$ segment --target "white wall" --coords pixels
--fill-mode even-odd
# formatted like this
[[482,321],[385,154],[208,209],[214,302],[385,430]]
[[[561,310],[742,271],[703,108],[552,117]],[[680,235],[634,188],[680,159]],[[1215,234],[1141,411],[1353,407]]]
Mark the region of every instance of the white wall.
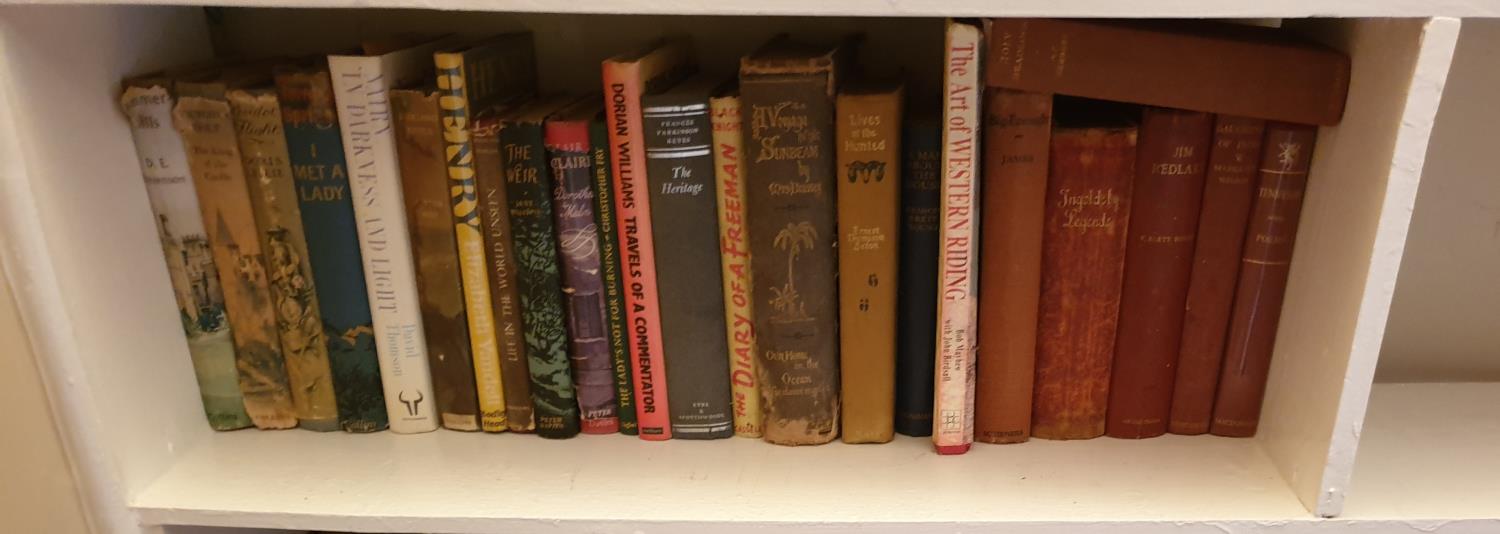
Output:
[[1500,19],[1465,19],[1457,50],[1431,140],[1387,329],[1377,376],[1378,381],[1500,381],[1500,159],[1500,36]]

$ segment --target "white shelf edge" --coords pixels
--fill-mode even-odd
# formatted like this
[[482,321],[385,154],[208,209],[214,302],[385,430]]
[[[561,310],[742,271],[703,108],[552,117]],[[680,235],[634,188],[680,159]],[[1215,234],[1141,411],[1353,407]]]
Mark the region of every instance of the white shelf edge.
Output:
[[1263,0],[1204,0],[1192,3],[1175,0],[1153,0],[1122,2],[1115,0],[1077,0],[1063,3],[1052,0],[952,0],[940,2],[928,0],[826,0],[814,2],[803,0],[351,0],[211,0],[200,2],[161,0],[0,0],[0,5],[196,5],[238,7],[363,8],[400,8],[543,13],[596,13],[686,15],[776,15],[799,16],[977,17],[981,16],[1139,18],[1166,17],[1220,17],[1251,18],[1274,17],[1500,17],[1500,3],[1477,0]]

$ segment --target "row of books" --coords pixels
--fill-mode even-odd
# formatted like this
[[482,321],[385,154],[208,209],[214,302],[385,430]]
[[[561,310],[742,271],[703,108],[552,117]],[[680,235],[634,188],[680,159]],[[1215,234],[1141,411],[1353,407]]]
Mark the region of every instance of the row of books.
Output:
[[1254,434],[1316,128],[1339,120],[1347,82],[1348,58],[1270,30],[1210,25],[1001,19],[949,22],[941,114],[909,113],[902,81],[859,76],[856,37],[823,47],[779,36],[741,60],[736,78],[698,74],[689,42],[672,37],[602,63],[603,92],[580,96],[538,95],[533,36],[522,31],[471,42],[454,37],[365,43],[364,54],[193,67],[129,79],[121,102],[130,121],[209,422],[218,430],[249,427],[417,433],[436,429],[530,432],[546,437],[620,432],[648,439],[759,437],[778,444],[879,443],[902,434],[932,437],[940,453],[962,453],[973,443],[1185,433]]

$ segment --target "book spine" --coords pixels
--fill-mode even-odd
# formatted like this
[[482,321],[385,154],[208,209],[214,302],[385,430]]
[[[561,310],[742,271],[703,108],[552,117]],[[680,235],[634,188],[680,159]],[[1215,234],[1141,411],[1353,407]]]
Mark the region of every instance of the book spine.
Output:
[[1198,232],[1186,302],[1168,429],[1171,433],[1194,435],[1208,432],[1211,420],[1214,397],[1220,371],[1245,232],[1248,221],[1265,125],[1263,120],[1221,115],[1216,118],[1198,225]]
[[613,368],[616,402],[621,434],[639,435],[633,378],[630,363],[629,335],[623,287],[612,172],[610,162],[610,146],[605,122],[596,120],[589,123],[590,156],[593,166],[593,207],[598,230],[601,277],[603,285],[611,364]]
[[618,433],[619,426],[613,365],[611,361],[598,239],[599,230],[593,210],[593,192],[591,184],[594,177],[587,121],[548,121],[544,127],[548,162],[552,175],[553,213],[558,244],[562,287],[566,308],[571,361],[582,432],[590,434]]
[[608,101],[607,117],[619,242],[622,248],[622,276],[632,350],[631,365],[640,438],[648,440],[665,440],[671,437],[662,342],[654,242],[650,217],[650,201],[646,189],[644,134],[640,101],[644,87],[639,64],[621,64],[606,62],[603,68],[604,93]]
[[266,429],[292,428],[298,424],[281,349],[262,247],[257,234],[248,185],[242,167],[229,105],[226,101],[199,97],[183,97],[177,103],[173,112],[173,124],[182,136],[214,265],[218,272],[227,318],[234,342],[238,380],[246,412],[257,428]]
[[480,431],[478,396],[464,293],[444,150],[444,143],[437,95],[423,90],[392,90],[390,94],[395,118],[396,147],[413,251],[416,259],[418,289],[437,406],[444,428],[462,431]]
[[1043,239],[1041,290],[1039,303],[1032,435],[1044,439],[1088,439],[1104,434],[1109,383],[1119,307],[1136,146],[1136,129],[1132,128],[1055,128],[1052,134]]
[[729,350],[730,376],[735,434],[742,437],[760,438],[763,434],[761,399],[755,361],[755,338],[749,246],[745,216],[747,195],[743,171],[743,142],[740,96],[732,95],[710,99],[718,215],[719,247],[725,309],[725,324]]
[[904,91],[896,89],[882,93],[840,95],[836,102],[837,166],[840,177],[837,184],[840,322],[840,363],[843,441],[849,443],[884,443],[893,439],[895,414],[896,313],[900,202],[900,129]]
[[940,238],[940,301],[938,310],[937,329],[934,443],[939,454],[963,454],[973,441],[978,297],[979,210],[980,190],[978,179],[979,164],[976,154],[980,137],[979,52],[982,32],[975,25],[949,21],[945,54],[945,91]]
[[506,420],[509,431],[530,433],[535,431],[535,424],[521,310],[516,278],[516,268],[502,159],[497,124],[491,123],[483,126],[476,125],[473,132],[475,180],[480,206],[480,217],[484,240],[492,303],[504,390]]
[[372,432],[386,429],[388,424],[370,308],[366,290],[347,170],[328,71],[320,71],[278,74],[276,81],[288,150],[320,310],[341,428],[350,432]]
[[839,428],[837,300],[836,295],[835,173],[833,151],[833,103],[826,74],[806,75],[741,75],[741,87],[746,145],[748,206],[758,372],[762,388],[765,440],[776,444],[799,445],[827,443],[837,437]]
[[216,430],[232,430],[252,426],[238,383],[232,334],[225,317],[224,297],[206,233],[181,134],[171,127],[173,99],[165,87],[127,87],[120,100],[129,123],[174,295],[198,385],[201,399],[210,427]]
[[659,277],[672,283],[659,285],[661,321],[667,377],[670,421],[673,437],[681,439],[714,439],[731,437],[734,432],[729,374],[728,345],[724,323],[723,281],[718,253],[719,248],[714,181],[713,140],[707,99],[699,101],[676,101],[662,105],[647,101],[643,107],[647,172],[654,242],[672,244],[655,250]]
[[545,438],[569,438],[579,433],[579,410],[569,366],[563,297],[558,262],[558,246],[554,235],[552,187],[544,141],[543,124],[514,121],[501,129],[501,152],[505,162],[505,176],[517,266],[517,287],[521,297],[523,320],[527,330],[528,369],[531,374],[536,433]]
[[1302,206],[1317,130],[1311,126],[1270,122],[1266,126],[1257,186],[1247,233],[1244,237],[1243,254],[1210,432],[1218,436],[1251,437],[1257,429]]
[[928,437],[932,432],[934,373],[936,339],[937,273],[938,242],[939,196],[942,136],[939,124],[935,121],[906,121],[903,142],[903,174],[901,179],[902,229],[900,244],[901,255],[898,286],[898,321],[897,330],[898,350],[896,366],[897,383],[895,417],[895,432],[914,437]]
[[307,249],[278,101],[274,93],[231,90],[228,94],[260,239],[265,252],[271,293],[293,401],[301,428],[317,431],[340,430],[336,400],[318,301]]
[[1128,227],[1125,266],[1106,421],[1106,434],[1115,438],[1136,439],[1159,436],[1166,432],[1180,341],[1183,316],[1211,138],[1212,114],[1161,108],[1147,108],[1142,116],[1131,205],[1151,207],[1135,211]]
[[439,421],[428,358],[426,334],[421,321],[417,281],[399,171],[387,79],[375,58],[329,57],[329,66],[344,157],[350,171],[349,181],[364,276],[386,408],[392,432],[418,433],[436,430]]
[[982,246],[979,321],[980,326],[976,394],[976,440],[989,443],[1019,443],[1030,438],[1035,367],[1037,322],[1051,127],[1052,95],[992,88],[986,91],[983,168],[986,183],[981,221]]
[[436,53],[434,58],[452,221],[457,248],[457,256],[468,325],[481,427],[485,432],[500,432],[508,429],[504,384],[485,255],[484,237],[480,225],[478,193],[476,189],[470,119],[474,114],[470,107],[463,55],[455,53]]

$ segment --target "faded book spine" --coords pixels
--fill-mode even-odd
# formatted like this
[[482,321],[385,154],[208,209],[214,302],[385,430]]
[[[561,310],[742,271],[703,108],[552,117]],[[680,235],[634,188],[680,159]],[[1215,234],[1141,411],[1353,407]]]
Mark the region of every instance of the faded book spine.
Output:
[[621,434],[638,435],[639,431],[634,390],[634,381],[630,364],[630,340],[621,268],[621,258],[615,209],[615,195],[610,158],[610,147],[606,125],[600,119],[589,123],[590,156],[593,164],[594,213],[599,235],[599,250],[611,363],[614,375],[615,393]]
[[569,438],[579,433],[579,408],[569,367],[568,337],[558,262],[558,246],[554,235],[552,187],[544,141],[543,124],[536,122],[511,122],[503,125],[500,136],[513,236],[513,247],[517,261],[517,285],[521,298],[523,321],[527,330],[526,340],[537,434],[546,438]]
[[458,265],[462,286],[471,347],[481,427],[485,432],[500,432],[508,429],[506,404],[493,306],[485,256],[484,238],[479,219],[479,202],[476,190],[473,147],[470,125],[474,110],[470,109],[469,84],[482,80],[467,80],[463,54],[438,53],[434,55],[439,105],[444,144],[443,156],[446,164],[452,221],[456,241]]
[[1218,436],[1249,437],[1256,434],[1286,287],[1317,129],[1311,126],[1270,122],[1266,127],[1255,197],[1248,229],[1244,237],[1243,254],[1210,432]]
[[504,393],[507,427],[512,432],[534,432],[535,428],[530,379],[524,338],[525,330],[521,315],[511,228],[499,138],[499,124],[491,116],[477,120],[472,130],[473,140],[475,178],[492,300]]
[[659,285],[663,342],[665,354],[672,435],[678,439],[714,439],[731,437],[734,433],[729,376],[728,346],[724,323],[724,308],[714,185],[712,130],[706,94],[690,92],[661,97],[649,96],[643,100],[643,117],[654,242],[665,244],[655,250],[659,278],[670,282]]
[[837,184],[840,322],[840,366],[842,409],[842,440],[847,443],[885,443],[894,437],[896,373],[897,283],[899,252],[901,118],[905,91],[898,85],[842,94],[836,99]]
[[897,373],[895,431],[908,436],[926,437],[932,434],[934,372],[936,339],[937,273],[938,242],[939,196],[942,136],[937,118],[919,118],[905,121],[903,144],[904,151],[901,185],[902,221],[900,279],[898,284]]
[[417,281],[438,410],[445,428],[463,431],[480,431],[479,409],[463,287],[460,269],[437,94],[422,90],[390,90],[395,120],[396,142],[408,222],[416,263]]
[[598,239],[599,231],[593,210],[593,162],[589,144],[588,123],[584,121],[546,121],[545,134],[548,163],[552,176],[553,214],[555,223],[570,346],[569,352],[582,432],[590,434],[615,433],[619,431],[613,364],[611,360]]
[[933,440],[938,454],[963,454],[973,442],[977,334],[980,194],[978,147],[980,139],[979,51],[983,34],[978,26],[949,20],[945,56],[945,97],[941,197],[939,304],[938,308]]
[[838,327],[836,316],[835,177],[833,146],[833,101],[826,75],[742,75],[740,81],[745,122],[743,128],[746,143],[748,207],[757,353],[764,414],[764,439],[775,444],[798,445],[827,443],[837,437],[839,428]]
[[1038,320],[1036,374],[1032,435],[1044,439],[1088,439],[1104,433],[1111,366],[1119,307],[1136,147],[1136,128],[1053,128],[1043,244],[1041,289]]
[[1046,94],[990,88],[986,93],[984,136],[984,174],[986,182],[981,219],[981,285],[980,289],[978,369],[976,388],[976,440],[989,443],[1015,443],[1027,441],[1031,432],[1033,386],[1035,375],[1037,316],[1039,298],[1053,96]]
[[1212,129],[1212,114],[1161,108],[1147,108],[1142,114],[1132,205],[1143,207],[1133,213],[1127,234],[1125,269],[1105,431],[1110,437],[1136,439],[1159,436],[1166,432],[1187,290]]
[[181,134],[172,127],[173,98],[166,87],[153,85],[127,87],[121,98],[121,104],[130,126],[153,215],[207,420],[214,430],[233,430],[252,426],[238,382],[233,335],[226,319],[224,295],[206,231]]
[[255,220],[228,101],[198,97],[182,97],[174,108],[173,123],[182,136],[215,266],[218,272],[227,317],[234,341],[239,384],[247,414],[259,429],[293,428],[298,423],[283,358],[262,247],[256,232]]
[[1193,435],[1209,432],[1214,398],[1225,347],[1225,340],[1255,184],[1265,125],[1263,120],[1221,115],[1216,118],[1198,225],[1198,231],[1183,320],[1181,340],[1168,427],[1169,433]]
[[710,99],[718,215],[719,243],[725,310],[725,324],[729,350],[730,376],[735,434],[742,437],[760,438],[763,432],[761,402],[755,359],[755,340],[751,270],[746,220],[747,192],[744,171],[740,96],[736,94]]
[[335,393],[316,291],[307,249],[278,101],[274,92],[269,90],[232,90],[228,92],[258,231],[265,251],[271,292],[293,400],[301,428],[318,431],[340,430]]
[[367,297],[349,180],[329,75],[325,69],[277,73],[276,83],[308,253],[320,308],[341,427],[348,432],[371,432],[386,429],[388,422],[369,302]]
[[329,62],[344,157],[350,171],[349,182],[369,306],[390,429],[397,433],[420,433],[435,430],[439,423],[428,357],[426,336],[421,320],[417,282],[401,184],[386,73],[376,58],[333,56]]

